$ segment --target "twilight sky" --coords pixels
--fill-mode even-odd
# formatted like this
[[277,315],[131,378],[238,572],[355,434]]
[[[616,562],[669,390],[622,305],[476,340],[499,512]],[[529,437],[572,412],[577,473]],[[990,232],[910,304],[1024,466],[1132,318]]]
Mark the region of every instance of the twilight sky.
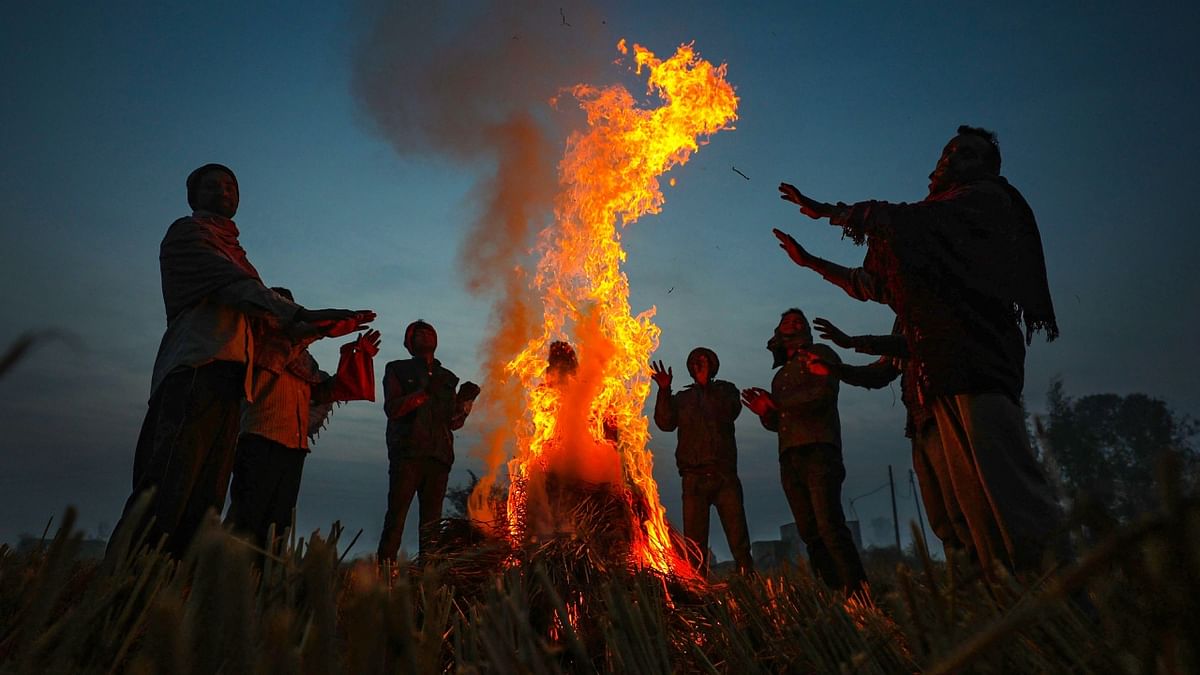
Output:
[[[481,379],[479,347],[492,322],[489,300],[468,294],[458,250],[480,213],[474,186],[493,170],[487,154],[424,139],[404,125],[381,131],[379,105],[421,111],[443,64],[495,37],[553,46],[553,57],[528,60],[521,73],[484,61],[477,73],[479,92],[456,90],[464,105],[508,106],[527,80],[557,86],[622,82],[641,98],[645,85],[613,60],[621,36],[666,56],[691,40],[705,59],[725,63],[741,102],[736,130],[718,133],[675,177],[663,212],[632,224],[623,234],[635,312],[655,305],[663,342],[655,356],[674,366],[678,388],[685,383],[684,355],[700,343],[720,354],[722,380],[768,387],[772,373],[764,345],[782,310],[795,304],[852,332],[885,332],[892,324],[887,308],[857,303],[785,258],[769,231],[781,225],[817,254],[849,265],[861,261],[862,251],[777,198],[781,179],[825,200],[920,200],[940,149],[961,122],[998,131],[1006,176],[1023,191],[1039,218],[1062,337],[1053,344],[1035,341],[1027,361],[1026,404],[1037,412],[1051,378],[1061,375],[1070,394],[1143,392],[1165,399],[1178,413],[1200,414],[1197,386],[1200,282],[1187,274],[1200,242],[1194,212],[1200,58],[1191,43],[1200,22],[1200,9],[1185,4],[979,3],[902,7],[897,3],[611,3],[589,11],[565,1],[528,4],[519,16],[493,17],[474,3],[382,7],[304,1],[266,9],[228,1],[181,7],[28,2],[7,9],[0,30],[0,152],[0,287],[4,288],[0,348],[25,331],[57,330],[71,337],[45,343],[0,382],[0,542],[41,529],[48,518],[73,503],[90,532],[114,524],[129,489],[133,447],[145,408],[152,363],[164,325],[156,250],[168,224],[186,212],[184,177],[209,160],[229,164],[240,177],[242,244],[268,284],[289,286],[306,307],[371,307],[385,341],[377,364],[407,356],[400,344],[404,325],[421,316],[439,328],[441,361],[464,379]],[[351,532],[364,528],[355,553],[374,550],[385,507],[387,467],[381,404],[355,403],[336,410],[307,463],[298,516],[304,533],[340,518]],[[845,501],[879,487],[894,464],[901,519],[916,517],[897,385],[890,391],[841,390],[846,469]],[[738,421],[741,472],[753,539],[778,538],[778,526],[791,520],[778,479],[775,439],[746,411]],[[354,85],[364,34],[381,29],[396,36],[390,56],[399,87],[367,105]],[[678,523],[680,482],[673,463],[674,435],[654,435],[655,471],[669,516]],[[853,503],[868,543],[889,541],[870,521],[891,514],[886,489]],[[568,106],[553,109],[536,99],[534,113],[560,144],[580,116]],[[468,421],[450,483],[465,481],[476,436]],[[332,370],[338,340],[312,349]],[[720,528],[714,527],[713,548],[729,557]]]

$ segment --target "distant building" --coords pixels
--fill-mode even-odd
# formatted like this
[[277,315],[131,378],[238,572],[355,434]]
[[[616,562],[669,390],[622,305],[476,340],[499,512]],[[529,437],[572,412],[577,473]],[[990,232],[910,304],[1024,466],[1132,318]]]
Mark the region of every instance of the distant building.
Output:
[[[786,562],[794,564],[807,558],[807,552],[806,547],[798,532],[797,525],[793,522],[780,526],[780,540],[773,540],[755,541],[751,543],[751,552],[756,568],[763,570],[775,568]],[[848,520],[847,525],[857,549],[862,550],[860,523],[856,520]]]

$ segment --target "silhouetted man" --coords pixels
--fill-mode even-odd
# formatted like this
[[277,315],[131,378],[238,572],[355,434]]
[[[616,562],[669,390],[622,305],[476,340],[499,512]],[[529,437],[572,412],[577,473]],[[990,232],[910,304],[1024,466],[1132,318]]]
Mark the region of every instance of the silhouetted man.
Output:
[[738,389],[732,382],[714,379],[719,369],[719,357],[710,349],[697,346],[687,357],[686,366],[695,383],[672,395],[673,372],[660,361],[652,364],[652,376],[658,387],[654,416],[655,424],[664,432],[679,431],[675,455],[676,465],[682,479],[683,527],[685,536],[699,547],[701,572],[707,573],[710,508],[715,506],[739,572],[749,573],[753,568],[741,483],[737,474],[737,450],[734,424],[742,408]]
[[[230,491],[230,506],[225,521],[237,530],[251,536],[259,547],[265,548],[271,543],[267,537],[273,524],[277,538],[292,524],[292,514],[296,506],[305,459],[309,451],[309,437],[319,431],[319,425],[310,424],[312,404],[322,405],[349,399],[336,377],[321,371],[306,347],[307,339],[296,343],[280,332],[260,340],[258,354],[267,357],[253,375],[253,399],[244,404]],[[379,352],[380,332],[369,330],[341,348],[343,353],[362,351],[370,359]],[[274,291],[289,300],[294,299],[287,288],[273,287]]]
[[774,357],[773,366],[780,369],[773,379],[771,393],[756,387],[743,390],[743,402],[759,417],[764,428],[778,433],[781,479],[800,536],[806,545],[810,562],[818,576],[828,585],[849,594],[866,590],[867,579],[844,516],[841,501],[841,488],[845,478],[838,407],[839,381],[828,366],[841,363],[836,353],[826,345],[814,345],[808,321],[801,310],[793,308],[785,311],[768,346]]
[[462,427],[480,388],[467,381],[458,389],[458,378],[434,357],[438,335],[430,324],[418,319],[405,329],[404,345],[413,358],[388,362],[383,380],[384,410],[388,420],[386,434],[389,462],[389,482],[388,505],[378,549],[379,562],[393,562],[400,547],[407,514],[414,494],[419,500],[419,540],[421,551],[427,551],[441,517],[449,472],[454,461],[453,432]]
[[935,418],[947,460],[947,471],[986,573],[995,560],[1019,571],[1038,570],[1047,547],[1061,544],[1061,513],[1030,447],[1020,404],[1024,373],[1024,351],[1034,332],[1043,328],[1051,340],[1059,334],[1047,283],[1041,240],[1032,210],[1018,191],[1000,176],[1001,156],[993,133],[964,125],[945,147],[930,178],[929,197],[915,204],[892,204],[874,201],[834,205],[813,201],[788,184],[780,185],[783,199],[796,203],[808,217],[829,219],[857,243],[868,242],[881,263],[873,275],[906,329],[907,345],[915,364],[917,385]]
[[843,383],[870,389],[885,387],[897,378],[901,378],[901,398],[906,410],[906,436],[911,439],[912,465],[917,477],[929,525],[947,552],[957,551],[972,557],[973,551],[969,528],[953,494],[953,487],[949,482],[945,455],[933,415],[927,408],[916,391],[913,361],[908,358],[907,344],[899,321],[895,322],[890,335],[847,335],[826,319],[818,318],[813,321],[820,337],[844,348],[879,357],[875,362],[861,367],[843,363],[834,367],[833,371]]
[[[265,287],[238,240],[239,231],[233,220],[239,203],[238,185],[232,170],[218,164],[207,164],[193,171],[187,179],[187,197],[193,213],[172,223],[160,246],[160,267],[167,325],[154,366],[148,410],[138,441],[134,462],[133,489],[113,538],[122,539],[122,528],[134,528],[123,533],[135,539],[143,534],[152,545],[166,535],[166,550],[177,557],[183,554],[208,509],[222,510],[233,461],[242,401],[251,397],[256,329],[284,331],[293,336],[343,335],[374,319],[373,312],[332,309],[309,311]],[[144,520],[154,519],[152,524],[129,522],[130,510],[143,492],[155,489]]]

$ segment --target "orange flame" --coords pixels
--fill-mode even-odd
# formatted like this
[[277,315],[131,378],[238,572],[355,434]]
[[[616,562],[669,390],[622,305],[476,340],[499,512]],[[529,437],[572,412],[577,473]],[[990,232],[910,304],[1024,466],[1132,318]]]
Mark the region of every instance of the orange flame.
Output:
[[[556,201],[555,222],[539,234],[540,261],[533,282],[543,301],[543,330],[504,366],[508,376],[518,378],[525,397],[524,420],[516,425],[516,451],[508,466],[510,482],[508,517],[511,536],[518,537],[547,528],[561,529],[565,515],[549,513],[535,477],[547,473],[595,484],[612,484],[642,506],[632,527],[634,562],[665,572],[675,567],[665,517],[652,474],[653,457],[648,448],[648,421],[641,413],[650,388],[648,361],[658,344],[660,330],[652,321],[655,307],[634,316],[629,305],[629,282],[619,266],[626,259],[617,225],[627,226],[646,213],[658,213],[665,202],[658,177],[671,168],[686,162],[707,136],[729,127],[736,118],[737,97],[726,79],[726,68],[700,59],[690,45],[683,45],[665,62],[635,43],[633,50],[638,75],[648,70],[648,92],[663,101],[658,108],[640,109],[625,87],[578,85],[569,90],[586,114],[588,129],[570,135],[559,168],[560,192]],[[568,340],[576,350],[579,368],[574,377],[556,379],[547,375],[548,349],[553,340]],[[617,49],[628,53],[623,39]]]

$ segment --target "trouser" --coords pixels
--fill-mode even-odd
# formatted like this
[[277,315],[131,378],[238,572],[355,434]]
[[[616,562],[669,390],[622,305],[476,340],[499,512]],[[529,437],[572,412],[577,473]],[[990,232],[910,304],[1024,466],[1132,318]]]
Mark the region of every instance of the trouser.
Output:
[[818,577],[829,586],[850,593],[863,589],[867,581],[865,572],[845,519],[841,503],[841,487],[845,477],[845,470],[840,449],[830,444],[818,443],[784,449],[780,457],[781,481],[800,536],[806,545],[810,563]]
[[[244,390],[244,364],[218,361],[200,367],[175,370],[163,380],[152,398],[138,440],[134,459],[133,490],[113,534],[124,528],[133,528],[134,542],[143,537],[151,546],[166,536],[166,551],[176,558],[182,557],[207,512],[214,508],[218,515],[223,509],[233,461]],[[151,488],[155,490],[148,510],[140,522],[132,522],[131,510],[141,495]]]
[[930,527],[941,542],[948,554],[953,551],[972,557],[974,549],[968,524],[955,496],[939,432],[934,421],[930,420],[914,430],[912,441],[912,463],[918,482],[925,512]]
[[1060,508],[1031,448],[1021,408],[1003,394],[962,394],[933,398],[932,405],[957,503],[967,522],[975,549],[985,574],[989,574],[994,561],[1018,572],[1039,571],[1044,564],[1043,555],[1050,549],[1065,559],[1068,553]]
[[700,553],[699,568],[705,575],[708,570],[708,550],[710,515],[710,507],[715,506],[738,570],[743,573],[754,570],[745,512],[742,485],[734,471],[690,471],[682,474],[683,529],[685,537],[697,545]]
[[290,448],[280,443],[255,434],[243,434],[238,442],[230,491],[230,507],[225,521],[236,530],[252,536],[256,544],[263,548],[272,543],[267,538],[271,525],[275,525],[275,536],[280,537],[293,523],[292,517],[297,501],[307,450],[298,448]]
[[450,466],[430,458],[415,459],[392,459],[389,463],[389,483],[388,506],[380,539],[377,556],[380,561],[394,561],[401,544],[404,526],[412,499],[416,495],[419,502],[419,549],[425,552],[431,544],[442,515],[442,509],[448,481]]

